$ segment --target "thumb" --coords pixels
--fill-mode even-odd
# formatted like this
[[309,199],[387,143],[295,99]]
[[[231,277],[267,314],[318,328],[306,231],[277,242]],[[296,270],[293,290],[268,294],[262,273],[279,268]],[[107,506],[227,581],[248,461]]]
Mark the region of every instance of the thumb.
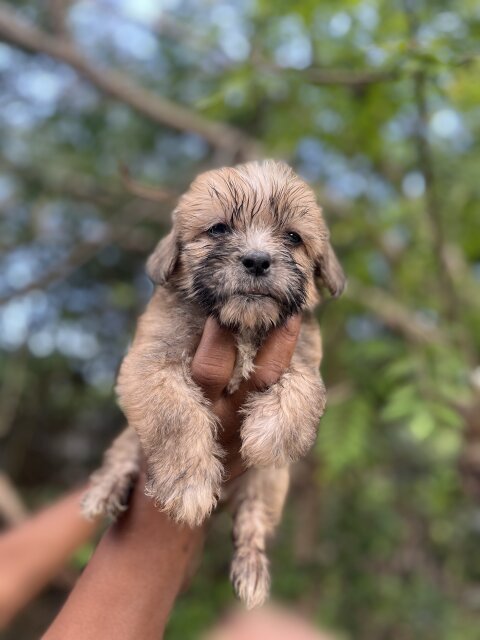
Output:
[[301,315],[296,315],[290,317],[284,325],[273,330],[268,337],[257,354],[254,363],[255,367],[253,372],[249,379],[242,384],[237,392],[239,396],[240,404],[249,392],[262,391],[278,381],[279,379],[289,366],[296,346],[301,326]]

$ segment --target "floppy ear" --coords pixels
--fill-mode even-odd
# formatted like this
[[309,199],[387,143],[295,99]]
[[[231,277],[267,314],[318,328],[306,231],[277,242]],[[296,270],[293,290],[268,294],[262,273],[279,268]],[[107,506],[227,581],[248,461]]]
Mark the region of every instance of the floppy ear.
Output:
[[152,281],[156,284],[165,284],[173,273],[179,256],[179,249],[177,237],[174,229],[172,229],[169,234],[162,239],[157,245],[153,252],[147,260],[146,268],[147,274]]
[[337,297],[341,295],[345,289],[346,279],[344,272],[330,243],[327,241],[325,249],[317,262],[315,274],[320,281],[320,284],[326,286],[333,297]]

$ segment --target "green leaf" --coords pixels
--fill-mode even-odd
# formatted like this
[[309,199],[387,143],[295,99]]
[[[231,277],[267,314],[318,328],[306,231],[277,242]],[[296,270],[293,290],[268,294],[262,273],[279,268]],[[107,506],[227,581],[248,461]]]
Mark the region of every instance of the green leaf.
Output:
[[435,428],[435,421],[431,413],[425,408],[420,408],[415,414],[411,421],[409,422],[408,427],[410,432],[414,438],[420,441],[424,440],[432,434]]

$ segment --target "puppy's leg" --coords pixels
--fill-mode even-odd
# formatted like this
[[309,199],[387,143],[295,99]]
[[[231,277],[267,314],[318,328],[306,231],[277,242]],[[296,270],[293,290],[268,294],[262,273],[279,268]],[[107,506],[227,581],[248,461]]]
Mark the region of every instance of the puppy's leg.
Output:
[[104,455],[102,466],[92,474],[89,487],[82,500],[81,508],[83,513],[87,518],[92,519],[101,515],[115,519],[122,511],[126,510],[130,491],[133,483],[139,474],[140,466],[140,444],[134,429],[126,428],[114,441]]
[[283,466],[304,456],[312,445],[316,436],[319,420],[323,413],[326,401],[325,387],[318,371],[299,362],[293,362],[290,370],[283,374],[279,381],[264,392],[251,394],[247,400],[243,410],[245,417],[241,433],[242,441],[242,455],[246,463],[253,466]]
[[129,422],[136,430],[147,459],[147,475],[146,494],[154,498],[159,507],[176,520],[192,526],[200,524],[216,505],[222,479],[221,448],[215,440],[217,429],[217,421],[200,389],[192,380],[187,362],[183,365],[165,365],[161,368],[148,368],[143,362],[127,358],[126,366],[122,368],[117,386],[121,403]]
[[289,472],[287,467],[277,469],[269,468],[249,469],[240,480],[240,485],[234,496],[233,538],[235,549],[231,567],[230,577],[236,593],[240,599],[249,609],[263,604],[269,596],[270,580],[268,562],[265,549],[267,537],[271,535],[280,519],[289,483]]

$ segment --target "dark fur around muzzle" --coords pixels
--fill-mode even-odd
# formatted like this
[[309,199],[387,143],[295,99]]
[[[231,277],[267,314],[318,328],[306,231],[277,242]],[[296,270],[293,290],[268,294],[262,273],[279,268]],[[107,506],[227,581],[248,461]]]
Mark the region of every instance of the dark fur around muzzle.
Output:
[[[246,271],[242,263],[242,255],[226,245],[214,247],[208,254],[194,269],[192,280],[192,290],[188,293],[190,298],[196,301],[207,314],[218,318],[222,307],[236,297],[245,298],[243,305],[248,304],[249,293],[255,292],[251,299],[251,305],[256,305],[253,309],[249,306],[249,314],[254,313],[258,315],[257,322],[258,327],[269,328],[273,325],[280,325],[290,316],[302,310],[305,306],[307,278],[288,251],[277,252],[273,257],[272,267],[268,275],[260,277],[254,277]],[[269,301],[270,310],[273,300],[278,313],[274,323],[263,301]],[[231,329],[242,330],[242,311],[239,303],[238,317]]]

